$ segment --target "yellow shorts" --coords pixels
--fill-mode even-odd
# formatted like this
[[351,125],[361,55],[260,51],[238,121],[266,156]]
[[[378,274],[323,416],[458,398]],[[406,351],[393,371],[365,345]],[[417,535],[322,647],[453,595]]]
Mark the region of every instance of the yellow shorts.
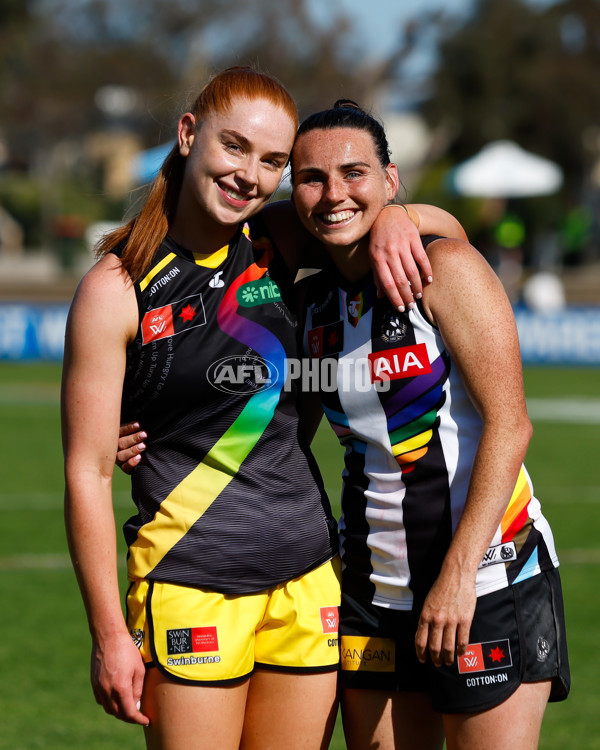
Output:
[[339,662],[338,631],[338,610],[340,602],[340,570],[339,557],[306,574],[262,592],[237,596],[143,579],[132,583],[127,594],[127,623],[132,636],[138,647],[147,666],[155,665],[166,675],[179,682],[212,684],[240,680],[250,676],[255,668],[271,669],[289,672],[324,672],[337,670]]

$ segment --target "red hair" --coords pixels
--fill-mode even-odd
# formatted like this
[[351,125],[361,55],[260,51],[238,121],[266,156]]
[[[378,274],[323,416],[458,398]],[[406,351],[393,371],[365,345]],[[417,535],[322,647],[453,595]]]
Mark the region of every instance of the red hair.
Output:
[[[101,257],[118,247],[123,247],[120,257],[124,267],[129,273],[134,282],[142,278],[149,268],[156,252],[167,233],[174,218],[185,169],[185,159],[179,152],[179,144],[175,145],[163,163],[159,173],[151,185],[149,193],[140,212],[125,225],[104,236],[97,245],[97,256]],[[296,130],[298,123],[297,108],[289,92],[276,80],[249,67],[232,67],[220,72],[204,86],[190,110],[198,123],[211,114],[228,112],[237,98],[263,99],[284,110],[293,122]]]

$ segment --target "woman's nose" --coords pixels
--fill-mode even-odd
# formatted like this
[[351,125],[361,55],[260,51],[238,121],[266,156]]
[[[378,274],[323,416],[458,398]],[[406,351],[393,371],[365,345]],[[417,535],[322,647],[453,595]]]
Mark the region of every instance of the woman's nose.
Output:
[[341,186],[339,180],[335,179],[329,179],[324,183],[323,192],[323,198],[330,202],[338,202],[340,199],[342,191],[341,190]]
[[258,181],[258,163],[256,159],[248,158],[238,170],[238,174],[244,182],[250,185],[255,185]]

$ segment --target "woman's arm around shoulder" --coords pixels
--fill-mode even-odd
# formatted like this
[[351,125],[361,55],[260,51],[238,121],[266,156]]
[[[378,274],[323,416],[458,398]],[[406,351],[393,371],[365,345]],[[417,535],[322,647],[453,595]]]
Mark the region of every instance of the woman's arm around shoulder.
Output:
[[437,326],[471,399],[482,420],[482,432],[474,462],[464,511],[446,556],[439,576],[424,604],[416,638],[417,653],[423,661],[428,650],[434,663],[453,663],[455,645],[461,655],[468,644],[469,630],[476,601],[475,582],[478,566],[493,537],[512,495],[531,435],[531,424],[526,411],[518,336],[512,308],[499,280],[482,256],[467,243],[456,240],[436,240],[427,248],[434,275],[434,282],[424,290],[423,304],[431,319]]
[[371,230],[369,250],[376,285],[380,296],[387,295],[394,307],[402,310],[421,297],[423,289],[422,276],[430,283],[433,272],[428,257],[423,248],[421,236],[436,235],[466,240],[466,235],[460,222],[445,210],[426,204],[396,204],[392,203],[382,209]]
[[92,683],[96,700],[110,713],[126,721],[147,724],[149,720],[135,707],[141,696],[144,674],[142,660],[128,633],[122,612],[117,573],[115,524],[112,508],[112,477],[119,426],[120,406],[127,344],[135,335],[137,327],[137,308],[133,286],[115,255],[107,255],[92,268],[80,283],[71,307],[67,324],[61,402],[66,489],[65,494],[65,519],[70,552],[85,606],[92,639]]

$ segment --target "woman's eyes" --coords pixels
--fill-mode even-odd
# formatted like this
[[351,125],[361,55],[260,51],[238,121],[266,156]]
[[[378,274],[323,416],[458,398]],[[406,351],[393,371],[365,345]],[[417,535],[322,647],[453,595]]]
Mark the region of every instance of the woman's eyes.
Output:
[[[327,181],[327,176],[318,174],[314,174],[312,175],[308,175],[300,181],[304,184],[316,184],[323,183]],[[363,173],[359,171],[353,170],[348,172],[343,175],[343,179],[355,180],[363,177]]]
[[233,152],[240,152],[242,151],[241,147],[237,144],[232,142],[225,144],[226,149]]

